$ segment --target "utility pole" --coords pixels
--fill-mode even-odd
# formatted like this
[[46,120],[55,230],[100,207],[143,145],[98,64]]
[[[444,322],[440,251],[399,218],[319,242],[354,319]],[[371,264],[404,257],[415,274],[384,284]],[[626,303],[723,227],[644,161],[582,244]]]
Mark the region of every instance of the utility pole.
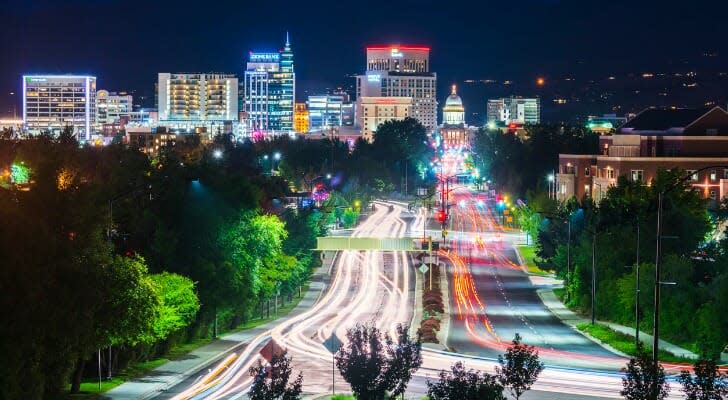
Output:
[[[661,263],[661,239],[663,226],[663,198],[664,194],[661,190],[658,195],[658,204],[656,238],[655,276],[654,306],[655,310],[654,314],[653,337],[653,361],[656,369],[658,361],[659,333],[659,313],[660,297]],[[653,393],[656,393],[656,380],[653,386]]]
[[596,281],[596,236],[597,234],[595,230],[593,233],[592,248],[592,285],[591,308],[591,325],[595,325],[595,313]]
[[639,346],[640,320],[640,314],[639,316],[640,308],[640,289],[639,285],[640,279],[639,271],[640,267],[639,261],[640,241],[640,230],[639,217],[637,220],[637,237],[636,260],[636,271],[635,294],[636,298],[635,303],[635,341],[636,346]]
[[571,230],[571,226],[570,215],[567,215],[567,261],[566,287],[565,295],[567,303],[570,299],[570,287],[569,283],[571,278],[570,257],[570,252]]

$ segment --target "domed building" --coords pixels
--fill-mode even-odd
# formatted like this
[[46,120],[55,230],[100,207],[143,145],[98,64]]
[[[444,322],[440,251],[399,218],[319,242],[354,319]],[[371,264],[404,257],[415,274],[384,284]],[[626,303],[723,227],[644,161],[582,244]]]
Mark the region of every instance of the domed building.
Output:
[[470,147],[470,135],[473,128],[469,127],[465,124],[465,112],[462,100],[457,94],[456,87],[453,84],[450,96],[446,99],[443,111],[443,122],[439,129],[442,140],[443,147],[446,149],[455,148],[462,148],[466,149]]
[[465,113],[461,98],[456,94],[456,86],[452,85],[451,95],[446,100],[443,112],[443,125],[465,125]]

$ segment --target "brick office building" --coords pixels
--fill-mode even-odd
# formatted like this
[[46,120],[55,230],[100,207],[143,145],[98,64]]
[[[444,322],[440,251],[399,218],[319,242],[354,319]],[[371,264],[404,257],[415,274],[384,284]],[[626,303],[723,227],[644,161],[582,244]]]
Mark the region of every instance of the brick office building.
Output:
[[711,168],[693,175],[692,182],[705,198],[719,199],[728,195],[728,112],[718,107],[710,109],[647,109],[620,127],[614,135],[600,137],[600,154],[588,155],[560,154],[556,186],[556,197],[562,201],[573,196],[580,198],[593,195],[597,201],[605,194],[609,186],[616,184],[617,178],[623,175],[634,181],[642,181],[649,185],[660,169],[680,168],[689,172],[712,166],[727,166]]

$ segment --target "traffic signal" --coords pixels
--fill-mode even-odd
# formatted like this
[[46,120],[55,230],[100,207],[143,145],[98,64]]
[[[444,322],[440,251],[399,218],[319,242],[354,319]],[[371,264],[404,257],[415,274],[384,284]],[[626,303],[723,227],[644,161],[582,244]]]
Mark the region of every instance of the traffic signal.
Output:
[[447,215],[444,210],[440,210],[435,213],[435,219],[439,222],[444,224],[447,219]]

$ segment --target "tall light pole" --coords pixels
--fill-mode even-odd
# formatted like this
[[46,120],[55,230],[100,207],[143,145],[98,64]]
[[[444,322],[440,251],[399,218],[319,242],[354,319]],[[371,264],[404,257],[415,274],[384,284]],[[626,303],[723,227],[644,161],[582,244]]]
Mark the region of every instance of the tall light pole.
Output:
[[281,158],[281,153],[279,152],[277,152],[273,154],[273,155],[271,163],[271,176],[275,175],[274,174],[274,165],[275,165],[274,161],[279,161]]
[[596,294],[596,240],[597,234],[596,230],[593,231],[592,250],[592,285],[591,308],[591,325],[595,325],[595,308],[596,300],[595,302]]

